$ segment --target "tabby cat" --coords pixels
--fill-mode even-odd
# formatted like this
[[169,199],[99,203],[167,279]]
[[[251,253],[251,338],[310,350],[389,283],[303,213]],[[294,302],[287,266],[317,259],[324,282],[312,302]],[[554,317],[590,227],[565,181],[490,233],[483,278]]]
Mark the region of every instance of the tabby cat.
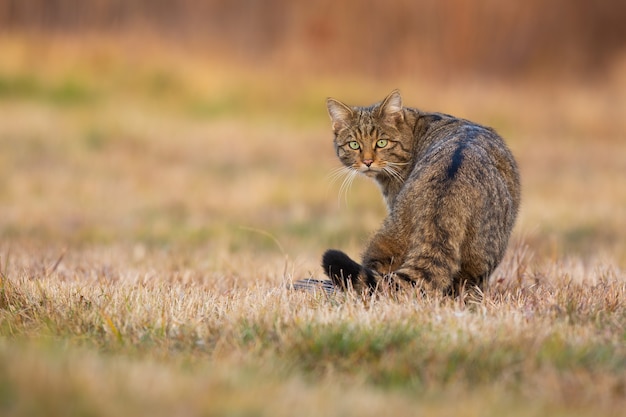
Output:
[[382,225],[369,241],[359,264],[339,250],[328,250],[323,256],[323,269],[337,288],[369,293],[384,288],[437,291],[456,296],[465,288],[484,288],[491,274],[502,259],[516,218],[520,202],[520,180],[516,162],[502,139],[493,129],[445,114],[424,112],[413,108],[403,107],[400,93],[396,89],[381,102],[368,107],[351,107],[329,97],[327,104],[334,134],[334,146],[338,157],[345,166],[374,179],[379,185],[389,212]]

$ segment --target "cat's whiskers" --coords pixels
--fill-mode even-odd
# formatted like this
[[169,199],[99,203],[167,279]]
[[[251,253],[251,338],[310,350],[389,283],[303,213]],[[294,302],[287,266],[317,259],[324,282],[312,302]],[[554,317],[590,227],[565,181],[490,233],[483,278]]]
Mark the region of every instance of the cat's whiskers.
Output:
[[330,172],[326,177],[327,181],[329,181],[329,185],[333,185],[337,180],[345,175],[347,175],[351,169],[349,167],[343,166],[339,166],[341,167],[333,168]]
[[341,204],[341,196],[344,195],[344,200],[347,206],[348,195],[348,191],[357,175],[358,171],[350,168],[345,169],[346,175],[340,187],[338,198],[338,203]]
[[390,167],[386,167],[382,170],[386,173],[393,179],[401,183],[402,182],[402,178],[400,176],[393,168]]
[[341,204],[342,195],[347,205],[348,192],[355,178],[358,171],[352,167],[344,166],[340,166],[332,169],[326,177],[329,187],[335,183],[341,178],[343,178],[339,191],[338,196],[338,204]]
[[381,169],[391,177],[401,183],[403,183],[404,179],[400,173],[398,168],[396,168],[396,165],[407,165],[404,163],[393,163],[387,162],[386,166]]

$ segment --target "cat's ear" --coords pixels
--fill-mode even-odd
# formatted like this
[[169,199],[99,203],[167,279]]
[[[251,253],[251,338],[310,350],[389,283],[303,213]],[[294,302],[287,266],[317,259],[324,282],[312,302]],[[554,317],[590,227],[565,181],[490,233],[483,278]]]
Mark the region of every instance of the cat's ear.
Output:
[[379,111],[379,116],[383,118],[387,122],[394,124],[399,122],[403,120],[402,99],[399,90],[395,89],[382,101]]
[[352,109],[346,105],[332,98],[327,98],[327,104],[328,112],[331,119],[333,132],[336,132],[347,125],[349,121],[353,115]]

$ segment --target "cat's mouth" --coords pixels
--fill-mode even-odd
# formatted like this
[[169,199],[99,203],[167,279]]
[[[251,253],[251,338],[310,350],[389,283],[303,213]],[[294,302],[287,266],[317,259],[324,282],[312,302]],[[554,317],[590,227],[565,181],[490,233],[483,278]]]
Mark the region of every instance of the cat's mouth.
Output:
[[361,173],[368,176],[374,176],[378,174],[381,170],[381,168],[377,166],[372,165],[368,166],[364,164],[362,164],[358,169],[360,173]]

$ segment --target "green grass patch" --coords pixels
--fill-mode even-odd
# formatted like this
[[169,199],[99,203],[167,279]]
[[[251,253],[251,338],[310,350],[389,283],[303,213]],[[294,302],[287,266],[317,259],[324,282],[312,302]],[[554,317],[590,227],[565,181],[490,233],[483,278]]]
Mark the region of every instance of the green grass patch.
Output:
[[0,100],[25,100],[46,102],[52,105],[71,106],[89,104],[95,102],[99,97],[98,92],[85,82],[76,77],[70,76],[50,82],[45,82],[33,75],[27,74],[10,75],[4,74],[0,74]]

